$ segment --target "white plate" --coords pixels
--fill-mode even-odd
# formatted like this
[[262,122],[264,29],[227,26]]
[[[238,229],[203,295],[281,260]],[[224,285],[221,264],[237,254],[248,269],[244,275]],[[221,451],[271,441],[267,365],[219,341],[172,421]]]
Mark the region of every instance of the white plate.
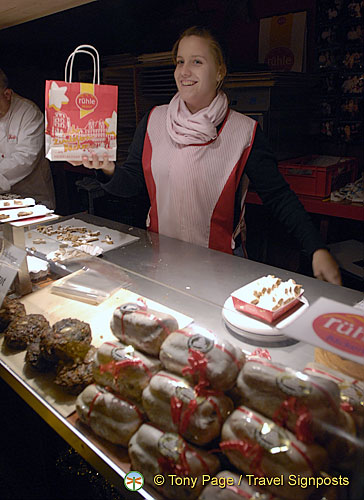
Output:
[[[54,212],[43,205],[36,205],[32,207],[21,208],[12,209],[0,210],[0,215],[6,215],[10,217],[2,218],[0,216],[0,222],[11,222],[38,217],[41,217]],[[31,212],[29,215],[21,216],[18,215],[22,212]]]
[[28,207],[36,205],[35,204],[35,200],[32,198],[27,198],[23,199],[4,200],[0,200],[0,210],[7,209],[5,210],[12,209],[20,209],[24,207]]
[[305,311],[309,305],[307,300],[303,295],[299,300],[304,304],[298,309],[297,309],[289,315],[273,326],[238,311],[234,308],[232,297],[230,296],[225,302],[222,311],[222,316],[232,330],[238,334],[254,340],[262,340],[277,341],[287,340],[286,336],[282,334],[281,330],[287,326],[300,316]]

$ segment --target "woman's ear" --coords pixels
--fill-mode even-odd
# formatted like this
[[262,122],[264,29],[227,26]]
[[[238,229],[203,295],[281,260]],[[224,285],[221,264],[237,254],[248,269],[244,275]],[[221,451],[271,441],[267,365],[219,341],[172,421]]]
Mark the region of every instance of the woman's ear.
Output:
[[7,87],[4,91],[4,95],[6,100],[10,101],[11,99],[12,94],[12,90],[8,88]]

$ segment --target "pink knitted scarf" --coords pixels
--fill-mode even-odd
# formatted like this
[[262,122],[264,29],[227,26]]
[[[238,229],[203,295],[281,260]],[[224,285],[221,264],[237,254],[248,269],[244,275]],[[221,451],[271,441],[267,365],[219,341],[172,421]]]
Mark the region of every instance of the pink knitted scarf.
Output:
[[226,115],[228,108],[228,100],[226,94],[219,90],[217,95],[213,100],[208,107],[204,108],[193,114],[189,110],[180,96],[179,92],[173,97],[169,104],[167,114],[167,130],[169,135],[173,141],[181,145],[202,144],[209,142],[217,137],[217,132],[216,127],[222,122]]

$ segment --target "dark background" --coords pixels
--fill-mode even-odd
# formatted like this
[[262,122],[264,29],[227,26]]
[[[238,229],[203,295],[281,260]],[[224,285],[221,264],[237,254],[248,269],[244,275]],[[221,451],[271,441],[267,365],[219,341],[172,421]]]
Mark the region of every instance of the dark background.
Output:
[[[278,14],[306,10],[307,14],[308,30],[308,71],[313,67],[314,48],[315,0],[281,0],[268,2],[264,0],[171,0],[167,2],[160,0],[101,0],[0,31],[0,66],[8,75],[15,91],[35,101],[40,107],[44,109],[44,80],[49,79],[64,79],[64,65],[69,54],[80,44],[91,44],[97,48],[101,57],[106,55],[128,53],[136,55],[170,50],[181,32],[187,27],[197,24],[207,26],[215,32],[223,44],[228,58],[230,71],[254,69],[258,61],[259,19]],[[86,56],[80,55],[75,70],[90,67]]]

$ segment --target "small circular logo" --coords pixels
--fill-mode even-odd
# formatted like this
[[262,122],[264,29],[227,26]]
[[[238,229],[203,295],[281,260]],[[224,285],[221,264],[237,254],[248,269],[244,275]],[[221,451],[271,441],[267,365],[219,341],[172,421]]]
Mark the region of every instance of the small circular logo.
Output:
[[126,348],[116,347],[112,349],[111,356],[113,360],[118,361],[123,361],[129,359],[133,359],[134,357],[134,348],[131,346],[127,346]]
[[300,376],[284,373],[278,375],[276,381],[279,388],[285,393],[294,396],[299,397],[308,396],[311,392],[311,388],[308,382],[307,382],[299,377]]
[[88,93],[80,93],[76,98],[76,104],[79,109],[87,111],[92,110],[96,108],[98,104],[98,101],[95,95]]
[[184,445],[183,440],[178,434],[172,433],[165,433],[159,438],[158,445],[158,449],[161,455],[167,458],[171,458],[175,462],[177,462],[183,449]]
[[138,304],[134,303],[127,303],[120,306],[119,305],[119,310],[125,312],[134,312],[140,310],[141,308]]
[[272,425],[264,424],[261,429],[256,429],[255,434],[256,441],[264,448],[270,452],[270,453],[275,454],[281,451],[287,451],[289,446],[290,442],[284,430],[278,426],[273,424]]
[[177,386],[175,389],[175,393],[177,398],[183,402],[187,404],[191,403],[189,402],[195,399],[195,393],[193,389],[189,387],[183,386]]
[[131,491],[137,491],[141,489],[143,487],[144,483],[144,478],[142,474],[140,472],[136,471],[131,471],[125,476],[124,480],[124,484],[127,489]]
[[214,346],[214,341],[211,339],[203,335],[197,334],[195,335],[194,335],[188,339],[188,349],[192,349],[205,353],[209,352]]

